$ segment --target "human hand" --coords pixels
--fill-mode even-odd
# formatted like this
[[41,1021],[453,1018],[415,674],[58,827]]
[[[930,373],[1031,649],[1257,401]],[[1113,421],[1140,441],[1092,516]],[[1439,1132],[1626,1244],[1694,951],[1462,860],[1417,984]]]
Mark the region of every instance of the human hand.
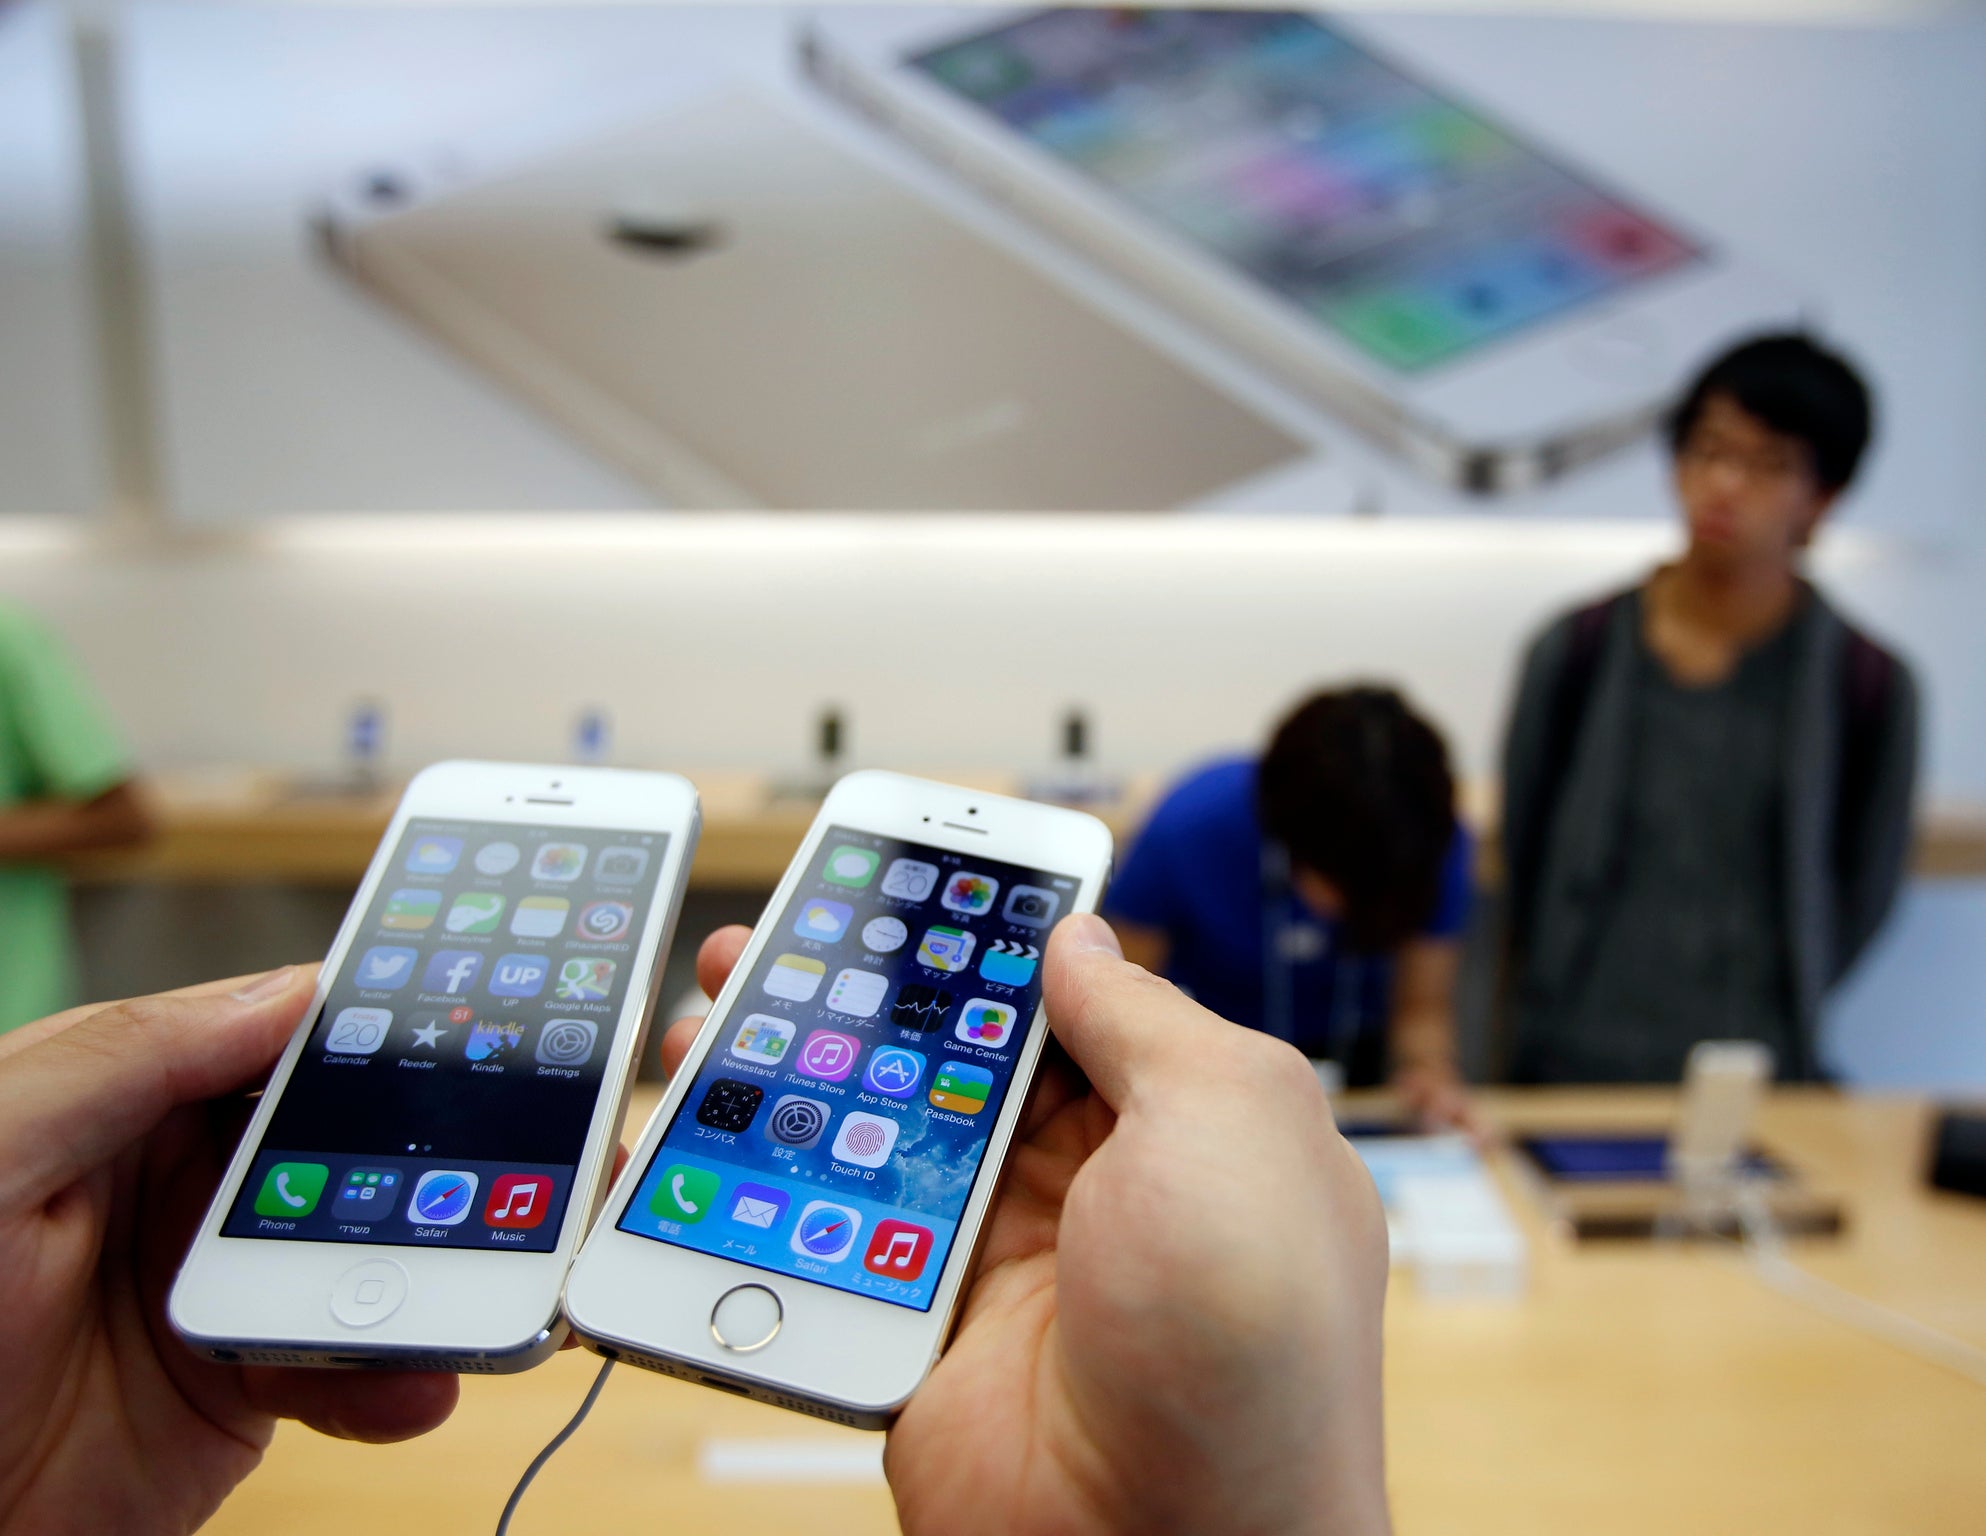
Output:
[[[904,1531],[955,1536],[1105,1533],[1384,1533],[1387,1529],[1380,1389],[1381,1320],[1387,1265],[1385,1222],[1369,1176],[1338,1132],[1312,1068],[1290,1046],[1225,1022],[1121,957],[1106,924],[1088,915],[1068,917],[1053,932],[1043,967],[1049,1023],[1074,1064],[1051,1051],[1035,1086],[952,1343],[892,1430],[885,1461]],[[699,979],[714,996],[749,937],[734,927],[711,935],[699,957]],[[672,1070],[690,1047],[696,1020],[672,1028],[662,1048]]]
[[247,1116],[243,1092],[261,1086],[313,996],[314,966],[58,1015],[0,1038],[0,1328],[0,1533],[179,1533],[196,1529],[258,1461],[279,1418],[296,1418],[327,1434],[363,1441],[401,1440],[437,1427],[454,1408],[458,1383],[449,1375],[224,1366],[195,1356],[171,1332],[164,1313],[165,1296]]
[[1408,1067],[1395,1072],[1391,1084],[1404,1111],[1418,1129],[1425,1132],[1460,1132],[1479,1148],[1487,1146],[1494,1137],[1494,1128],[1462,1080],[1452,1069]]

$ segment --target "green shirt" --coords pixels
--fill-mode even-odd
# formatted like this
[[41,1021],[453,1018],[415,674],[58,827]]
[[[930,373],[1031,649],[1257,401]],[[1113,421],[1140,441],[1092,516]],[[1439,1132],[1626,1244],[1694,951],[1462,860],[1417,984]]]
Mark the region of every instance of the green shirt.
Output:
[[[15,805],[46,799],[89,801],[131,777],[130,761],[107,712],[65,649],[30,615],[0,603],[0,815]],[[74,969],[66,884],[58,869],[40,864],[0,863],[0,1033],[68,1006],[74,1001]]]

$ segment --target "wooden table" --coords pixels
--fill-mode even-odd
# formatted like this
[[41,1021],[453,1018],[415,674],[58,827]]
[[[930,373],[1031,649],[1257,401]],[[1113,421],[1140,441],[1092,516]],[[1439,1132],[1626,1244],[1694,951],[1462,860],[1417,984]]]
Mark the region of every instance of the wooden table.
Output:
[[[1533,1246],[1529,1294],[1520,1303],[1423,1302],[1407,1274],[1395,1274],[1387,1318],[1389,1469],[1402,1535],[1705,1536],[1937,1536],[1986,1530],[1986,1389],[1862,1336],[1761,1286],[1734,1250],[1571,1246],[1546,1229],[1503,1165],[1499,1171]],[[707,1532],[717,1536],[878,1536],[895,1528],[881,1484],[710,1483],[697,1474],[698,1447],[719,1436],[848,1446],[871,1438],[622,1367],[611,1380],[591,1420],[538,1479],[516,1523],[515,1532]],[[490,1531],[515,1476],[578,1404],[595,1365],[571,1353],[524,1377],[466,1380],[461,1410],[437,1435],[400,1447],[353,1447],[286,1425],[268,1458],[209,1529],[251,1536],[446,1536]],[[1986,1204],[1927,1192],[1918,1181],[1927,1111],[1920,1103],[1797,1090],[1775,1095],[1763,1119],[1762,1141],[1851,1202],[1848,1236],[1797,1250],[1812,1272],[1986,1347]],[[1496,1094],[1488,1102],[1510,1127],[1659,1125],[1669,1100],[1660,1092]],[[653,1105],[652,1091],[638,1101],[631,1126]]]

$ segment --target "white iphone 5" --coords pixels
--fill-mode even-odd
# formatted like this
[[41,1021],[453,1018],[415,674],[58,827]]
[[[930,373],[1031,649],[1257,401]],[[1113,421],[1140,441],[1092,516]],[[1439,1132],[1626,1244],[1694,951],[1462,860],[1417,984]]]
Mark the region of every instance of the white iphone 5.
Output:
[[670,774],[452,761],[425,769],[407,788],[327,958],[313,1005],[273,1074],[170,1294],[169,1319],[193,1347],[217,1360],[506,1372],[529,1368],[564,1339],[557,1303],[571,1256],[598,1206],[698,834],[698,798],[688,781]]
[[1304,11],[1078,8],[1029,11],[894,6],[823,9],[809,25],[802,48],[810,71],[829,91],[1066,239],[1441,479],[1471,491],[1501,491],[1535,483],[1639,436],[1699,354],[1739,330],[1793,322],[1801,306],[1788,288],[1598,181],[1393,60],[1345,23]]
[[1070,912],[1094,910],[1109,875],[1110,831],[1090,815],[891,774],[860,771],[835,785],[649,1126],[568,1280],[565,1306],[575,1332],[601,1354],[862,1428],[885,1426],[923,1379],[944,1346],[1046,1037],[1040,1009],[1042,953],[1052,924]]

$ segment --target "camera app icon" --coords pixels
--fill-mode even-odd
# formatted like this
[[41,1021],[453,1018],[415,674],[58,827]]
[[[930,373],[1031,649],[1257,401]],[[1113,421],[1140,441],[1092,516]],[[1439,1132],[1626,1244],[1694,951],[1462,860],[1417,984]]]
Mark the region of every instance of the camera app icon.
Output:
[[1059,907],[1060,897],[1058,893],[1043,888],[1026,885],[1016,885],[1010,889],[1003,910],[1003,916],[1007,922],[1030,927],[1047,927],[1053,923]]

